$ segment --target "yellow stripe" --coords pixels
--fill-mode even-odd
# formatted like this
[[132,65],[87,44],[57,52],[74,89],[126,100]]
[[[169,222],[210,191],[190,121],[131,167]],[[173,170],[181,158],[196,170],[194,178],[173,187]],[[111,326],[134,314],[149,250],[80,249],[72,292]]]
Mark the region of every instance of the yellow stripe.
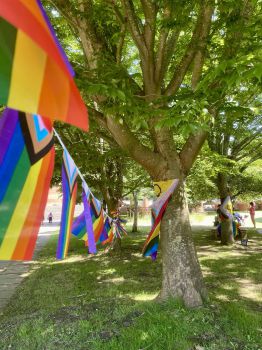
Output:
[[63,253],[63,257],[65,258],[67,254],[69,245],[69,240],[71,231],[72,221],[72,216],[71,218],[72,212],[72,207],[73,207],[75,203],[72,203],[75,201],[73,200],[70,201],[69,216],[69,221],[66,233],[66,237],[65,248]]
[[95,232],[101,221],[101,214],[93,224],[93,228],[94,232]]
[[148,243],[157,236],[159,235],[160,227],[161,222],[159,222],[159,223],[154,231],[153,235],[151,236],[149,242]]
[[31,113],[36,113],[38,109],[38,105],[45,71],[46,59],[47,57],[45,52],[30,39],[26,34],[19,30],[17,36],[15,52],[13,62],[12,74],[9,97],[7,105],[13,108]]
[[4,239],[0,248],[0,259],[5,260],[10,260],[15,248],[19,237],[23,228],[24,223],[27,217],[29,209],[31,205],[32,200],[38,180],[39,173],[41,169],[42,161],[44,160],[40,160],[32,166],[29,172],[25,183],[18,201],[6,232]]

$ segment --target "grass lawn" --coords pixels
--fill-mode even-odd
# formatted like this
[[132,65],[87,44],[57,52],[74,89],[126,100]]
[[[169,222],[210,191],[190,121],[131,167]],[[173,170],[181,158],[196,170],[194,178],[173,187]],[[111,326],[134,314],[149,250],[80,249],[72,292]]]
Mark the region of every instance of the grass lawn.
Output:
[[62,262],[58,262],[54,259],[57,236],[54,236],[43,250],[27,279],[22,283],[4,311],[0,321],[0,349],[31,350],[58,350],[62,349],[75,350],[99,350],[103,349],[122,350],[214,350],[262,350],[261,268],[262,236],[253,231],[249,232],[249,246],[245,248],[236,243],[233,248],[219,246],[218,242],[211,240],[209,230],[194,229],[194,237],[210,300],[200,309],[186,310],[179,301],[170,300],[161,304],[153,301],[161,286],[161,254],[155,263],[141,257],[141,250],[147,229],[143,227],[143,232],[132,234],[122,240],[122,253],[116,256],[102,248],[96,256],[87,256],[83,242],[72,239],[68,258]]

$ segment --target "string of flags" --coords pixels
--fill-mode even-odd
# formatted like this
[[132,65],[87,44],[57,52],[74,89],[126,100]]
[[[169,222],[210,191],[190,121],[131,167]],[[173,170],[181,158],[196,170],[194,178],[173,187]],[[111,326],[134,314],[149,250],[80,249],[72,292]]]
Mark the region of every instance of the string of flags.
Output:
[[[83,176],[73,160],[56,130],[53,129],[54,133],[61,145],[63,149],[62,174],[62,180],[63,198],[60,229],[57,250],[57,259],[63,259],[66,257],[71,233],[79,239],[84,241],[86,246],[90,254],[95,254],[97,251],[96,245],[100,243],[104,245],[112,242],[114,238],[122,238],[123,234],[128,234],[123,227],[121,219],[116,215],[112,219],[104,210],[102,204],[93,194],[85,181]],[[76,189],[78,176],[82,179],[82,200],[84,208],[83,212],[73,221],[73,208],[75,207],[76,199],[76,195],[72,195]]]
[[[0,260],[32,260],[36,241],[44,212],[54,166],[54,133],[63,147],[62,172],[62,183],[63,197],[61,217],[61,222],[56,255],[57,259],[64,259],[67,254],[71,233],[84,241],[90,253],[95,255],[97,243],[111,243],[115,237],[121,237],[121,233],[127,234],[118,218],[111,218],[104,210],[100,201],[93,195],[58,134],[52,127],[52,122],[38,115],[33,115],[20,112],[7,108],[0,119],[0,220]],[[82,198],[84,206],[83,213],[73,221],[77,192],[77,181],[78,175],[82,180]]]

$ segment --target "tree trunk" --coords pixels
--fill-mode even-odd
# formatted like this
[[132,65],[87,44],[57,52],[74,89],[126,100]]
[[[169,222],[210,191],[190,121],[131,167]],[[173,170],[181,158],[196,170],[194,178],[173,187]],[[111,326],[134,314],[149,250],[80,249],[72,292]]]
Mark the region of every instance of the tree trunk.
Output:
[[228,195],[229,189],[228,184],[227,175],[222,173],[218,173],[217,178],[217,182],[216,180],[218,190],[219,192],[220,199],[226,198]]
[[[233,229],[232,225],[232,221],[229,217],[229,219],[224,219],[221,223],[221,244],[225,245],[229,245],[234,243]],[[224,199],[229,195],[229,188],[228,184],[227,175],[222,173],[218,173],[217,178],[217,185],[219,192],[221,203],[222,204]]]
[[163,269],[162,289],[159,296],[161,300],[170,297],[181,298],[187,307],[197,307],[202,305],[203,298],[208,297],[203,282],[203,278],[193,241],[189,219],[189,215],[183,183],[175,192],[169,203],[161,223],[161,239],[160,239],[162,251],[162,271]]
[[138,232],[138,203],[137,192],[135,191],[133,192],[134,206],[134,216],[133,223],[132,232]]
[[233,244],[234,242],[233,231],[232,220],[230,219],[226,219],[221,222],[221,244],[226,245]]

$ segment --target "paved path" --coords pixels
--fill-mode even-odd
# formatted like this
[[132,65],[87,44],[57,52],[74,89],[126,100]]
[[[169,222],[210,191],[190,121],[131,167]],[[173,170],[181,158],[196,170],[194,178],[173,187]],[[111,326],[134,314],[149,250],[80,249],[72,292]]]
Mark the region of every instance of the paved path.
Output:
[[33,259],[32,261],[0,261],[0,316],[1,312],[11,297],[14,293],[17,287],[21,282],[28,274],[28,272],[32,266],[35,262],[38,253],[48,241],[53,231],[58,231],[58,226],[55,224],[51,226],[45,223],[40,229]]

